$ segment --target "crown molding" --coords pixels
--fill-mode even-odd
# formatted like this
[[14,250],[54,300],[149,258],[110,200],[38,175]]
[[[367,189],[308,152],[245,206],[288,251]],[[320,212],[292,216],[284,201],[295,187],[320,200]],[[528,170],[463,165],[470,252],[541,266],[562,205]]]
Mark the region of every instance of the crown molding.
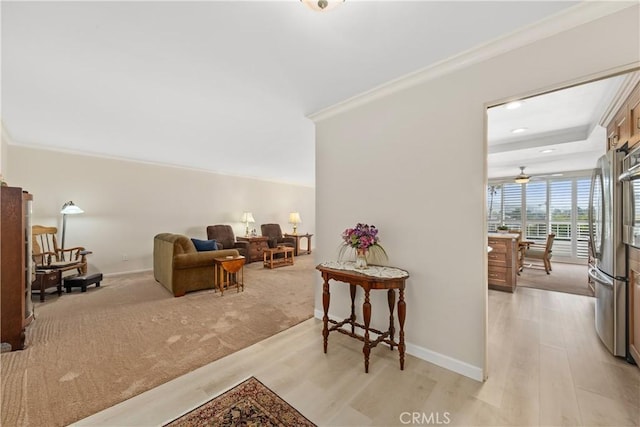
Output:
[[236,174],[190,166],[159,161],[146,160],[138,158],[131,158],[122,156],[72,149],[61,147],[54,147],[45,145],[29,143],[17,143],[14,141],[10,141],[9,145],[14,147],[39,150],[64,154],[74,155],[132,163],[192,171],[196,172],[257,181],[307,188],[315,188],[315,184],[301,183],[246,175]]
[[568,30],[617,12],[624,9],[639,5],[634,1],[585,1],[542,20],[458,54],[419,70],[383,84],[333,105],[306,116],[316,123],[369,102],[403,90],[419,84],[470,66],[540,40]]
[[633,89],[640,81],[640,71],[636,71],[626,76],[609,106],[605,110],[598,123],[602,126],[606,128],[609,123],[613,120],[615,115],[620,109],[631,93]]

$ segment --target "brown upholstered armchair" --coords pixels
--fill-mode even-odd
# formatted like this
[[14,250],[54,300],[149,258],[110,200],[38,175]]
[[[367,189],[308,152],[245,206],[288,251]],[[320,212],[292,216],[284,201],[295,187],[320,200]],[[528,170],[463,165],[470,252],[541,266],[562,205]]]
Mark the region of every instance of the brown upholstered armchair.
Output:
[[295,249],[295,245],[296,241],[293,237],[284,237],[280,228],[279,224],[261,224],[261,230],[262,236],[269,237],[268,244],[271,249],[278,246],[286,246],[291,247]]
[[222,246],[220,249],[237,249],[240,255],[248,259],[249,249],[249,242],[242,241],[236,241],[232,227],[229,225],[213,225],[206,228],[207,234],[207,238],[211,240],[215,239],[218,244]]

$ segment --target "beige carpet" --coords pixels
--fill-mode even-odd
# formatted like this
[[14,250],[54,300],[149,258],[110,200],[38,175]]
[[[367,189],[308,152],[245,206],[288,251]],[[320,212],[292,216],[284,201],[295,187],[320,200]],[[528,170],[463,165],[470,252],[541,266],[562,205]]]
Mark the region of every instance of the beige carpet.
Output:
[[534,288],[575,294],[589,296],[595,296],[587,284],[587,266],[555,262],[552,262],[552,270],[548,276],[543,268],[525,268],[517,278],[517,286]]
[[74,292],[60,296],[48,295],[44,303],[38,303],[38,296],[34,295],[36,319],[27,330],[27,349],[1,354],[1,426],[63,426],[95,413],[288,328],[311,317],[313,313],[313,285],[315,274],[313,256],[296,257],[296,265],[271,270],[263,269],[260,262],[245,266],[245,292],[226,291],[223,297],[211,290],[190,293],[180,298],[173,298],[164,287],[156,283],[151,272],[104,279],[101,288],[90,286],[86,293]]

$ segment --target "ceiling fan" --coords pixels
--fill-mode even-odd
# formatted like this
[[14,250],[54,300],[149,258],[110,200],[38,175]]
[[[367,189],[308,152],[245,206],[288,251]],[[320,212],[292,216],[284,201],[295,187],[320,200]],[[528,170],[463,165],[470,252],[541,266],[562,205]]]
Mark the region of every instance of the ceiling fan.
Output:
[[530,180],[530,176],[526,175],[524,172],[525,166],[520,166],[520,170],[521,172],[515,178],[515,183],[520,183],[520,184],[524,183],[528,183]]
[[544,179],[548,177],[556,176],[556,174],[548,174],[536,175],[532,176],[527,174],[524,172],[525,166],[520,166],[520,172],[514,179],[515,183],[525,184],[532,180]]

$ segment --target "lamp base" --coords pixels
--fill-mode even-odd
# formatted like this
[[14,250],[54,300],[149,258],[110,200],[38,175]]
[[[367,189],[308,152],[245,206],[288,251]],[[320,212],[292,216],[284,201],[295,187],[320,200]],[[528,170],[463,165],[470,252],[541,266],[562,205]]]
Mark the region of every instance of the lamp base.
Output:
[[297,226],[295,225],[293,226],[293,230],[292,234],[295,235],[297,234]]

